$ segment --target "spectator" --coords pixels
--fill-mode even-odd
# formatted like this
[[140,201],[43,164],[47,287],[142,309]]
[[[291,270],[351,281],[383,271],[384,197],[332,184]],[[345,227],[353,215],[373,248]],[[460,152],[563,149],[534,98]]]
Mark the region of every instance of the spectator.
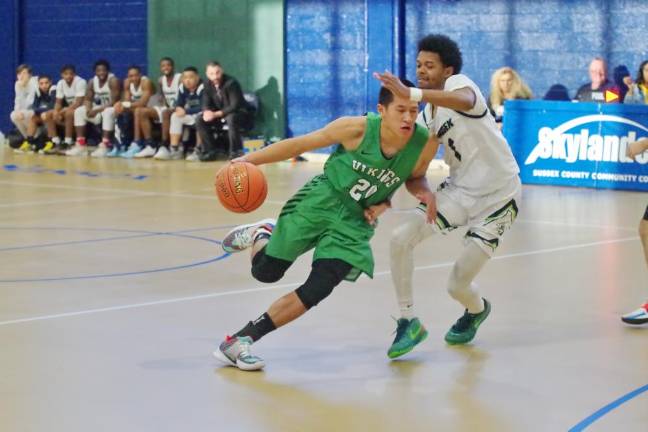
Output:
[[123,91],[122,100],[118,102],[114,105],[114,111],[117,119],[116,122],[119,129],[119,144],[113,146],[111,150],[106,156],[111,157],[120,156],[126,158],[131,158],[141,150],[141,143],[140,130],[137,118],[134,114],[135,110],[142,107],[147,107],[150,99],[156,89],[153,84],[147,77],[142,75],[140,67],[135,65],[128,67],[127,77],[123,85]]
[[151,100],[152,106],[138,108],[135,113],[142,137],[144,140],[144,148],[133,156],[137,158],[144,158],[153,157],[156,153],[159,146],[152,139],[152,121],[161,125],[162,142],[165,147],[169,140],[170,119],[179,93],[181,78],[181,73],[175,73],[173,58],[165,57],[160,60],[160,69],[161,75],[158,80],[158,92]]
[[515,99],[532,99],[532,92],[516,71],[509,67],[502,67],[494,72],[491,79],[491,93],[488,100],[488,107],[495,119],[501,130],[501,124],[504,111],[504,101]]
[[648,104],[648,60],[644,60],[640,66],[634,84],[630,78],[629,83],[629,90],[625,97],[624,102],[630,104]]
[[86,136],[86,124],[100,125],[102,129],[102,141],[91,156],[102,157],[106,155],[112,133],[114,132],[115,124],[113,104],[119,99],[120,89],[119,81],[110,71],[110,64],[105,60],[99,60],[94,65],[95,76],[90,81],[87,90],[84,104],[75,110],[74,123],[76,130],[76,145],[65,153],[69,156],[85,155],[87,149]]
[[65,140],[61,144],[59,136],[56,134],[51,138],[56,147],[54,152],[64,154],[73,145],[74,125],[74,111],[82,104],[85,97],[87,84],[85,80],[75,74],[75,66],[67,64],[63,66],[61,70],[61,77],[56,86],[56,99],[55,106],[52,112],[46,116],[46,120],[49,131],[56,131],[57,126],[65,126]]
[[563,84],[553,84],[546,93],[543,98],[544,100],[559,101],[571,101],[568,90]]
[[15,97],[14,108],[10,115],[11,120],[19,131],[23,138],[27,138],[27,130],[30,119],[33,114],[30,108],[36,95],[38,86],[37,78],[32,76],[32,72],[31,67],[25,64],[21,64],[16,70],[17,79],[15,85]]
[[626,94],[627,94],[629,87],[628,83],[632,81],[630,75],[628,68],[624,65],[620,65],[615,67],[613,71],[613,80],[614,84],[619,91],[619,102],[623,102]]
[[[596,102],[600,103],[609,102],[619,102],[619,89],[614,86],[607,78],[607,64],[602,58],[596,57],[591,62],[589,68],[589,73],[591,81],[581,86],[577,92],[575,99],[580,102]],[[615,98],[606,100],[606,91],[617,96]]]
[[23,152],[32,151],[36,152],[42,150],[44,153],[52,151],[54,145],[51,139],[56,133],[55,128],[52,134],[48,133],[48,139],[41,150],[36,142],[36,137],[39,126],[44,124],[45,118],[43,118],[46,112],[53,110],[55,103],[55,95],[56,89],[52,87],[52,83],[50,77],[46,75],[43,75],[38,78],[38,90],[35,98],[30,108],[33,112],[28,125],[25,139],[18,151]]
[[[231,76],[224,74],[223,69],[218,62],[212,61],[206,65],[206,74],[208,81],[205,85],[202,97],[202,114],[197,120],[196,125],[203,147],[200,157],[201,161],[210,161],[228,156],[234,158],[243,155],[243,150],[241,132],[243,125],[249,122],[250,114],[239,83]],[[226,125],[229,145],[227,150],[223,148],[218,148],[214,132],[220,133],[224,131]]]
[[[201,110],[201,99],[204,88],[199,76],[198,71],[195,67],[191,66],[184,69],[182,76],[182,85],[177,99],[175,105],[175,109],[170,119],[170,152],[165,145],[161,145],[154,158],[160,160],[175,160],[183,158],[184,148],[180,144],[183,133],[183,126],[194,126]],[[191,158],[188,160],[197,160],[197,158]]]

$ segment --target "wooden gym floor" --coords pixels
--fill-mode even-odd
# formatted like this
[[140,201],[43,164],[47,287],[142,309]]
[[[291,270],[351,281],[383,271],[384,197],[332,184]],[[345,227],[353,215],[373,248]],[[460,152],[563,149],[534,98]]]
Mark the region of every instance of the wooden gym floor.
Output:
[[[222,163],[159,162],[150,160],[102,160],[14,154],[0,147],[0,431],[443,431],[600,431],[645,430],[648,419],[648,328],[626,328],[618,318],[648,298],[648,278],[636,229],[648,200],[648,194],[549,187],[525,187],[520,217],[497,254],[477,278],[483,294],[493,302],[493,311],[471,346],[448,347],[442,335],[463,311],[444,291],[450,267],[461,247],[461,232],[430,239],[416,250],[416,309],[431,334],[422,345],[399,361],[389,361],[385,352],[392,339],[397,308],[389,277],[388,244],[390,230],[413,201],[400,191],[395,199],[396,208],[383,218],[373,242],[376,259],[376,278],[341,284],[325,302],[294,323],[267,336],[253,348],[268,362],[265,372],[249,373],[221,367],[210,354],[218,341],[264,311],[275,298],[297,287],[309,272],[310,256],[301,258],[278,284],[264,286],[250,278],[247,256],[224,256],[217,241],[234,225],[276,215],[282,203],[307,179],[322,170],[319,163],[282,163],[263,168],[269,181],[269,200],[253,214],[239,215],[222,210],[213,193],[213,177]],[[433,171],[429,179],[438,183],[442,171]]]

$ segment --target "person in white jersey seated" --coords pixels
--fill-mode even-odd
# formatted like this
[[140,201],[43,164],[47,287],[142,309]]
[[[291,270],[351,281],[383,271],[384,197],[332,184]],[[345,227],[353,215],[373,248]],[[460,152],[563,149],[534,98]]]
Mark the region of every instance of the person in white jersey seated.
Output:
[[[30,120],[33,115],[33,111],[31,108],[38,90],[38,77],[33,77],[31,67],[26,64],[20,64],[16,70],[16,74],[14,107],[10,115],[11,120],[21,135],[23,139],[27,139],[27,131]],[[29,144],[19,147],[19,150],[24,151],[30,150]]]
[[387,353],[390,358],[396,358],[410,351],[427,336],[427,332],[416,316],[414,309],[412,282],[413,270],[413,251],[416,245],[434,234],[443,233],[462,227],[467,229],[464,236],[464,246],[453,266],[447,285],[448,292],[464,309],[463,314],[445,335],[445,341],[451,345],[469,343],[491,310],[490,302],[481,297],[473,280],[495,252],[505,231],[509,229],[517,217],[521,194],[519,168],[505,139],[488,109],[486,100],[477,85],[465,75],[461,74],[462,55],[456,43],[445,35],[430,34],[419,41],[416,70],[419,88],[408,88],[390,72],[374,75],[382,84],[394,93],[426,104],[418,119],[444,146],[446,162],[450,169],[450,174],[434,193],[430,188],[425,177],[406,184],[408,191],[421,202],[417,209],[406,215],[406,221],[394,230],[391,241],[390,259],[391,273],[402,317],[397,322],[396,337]]

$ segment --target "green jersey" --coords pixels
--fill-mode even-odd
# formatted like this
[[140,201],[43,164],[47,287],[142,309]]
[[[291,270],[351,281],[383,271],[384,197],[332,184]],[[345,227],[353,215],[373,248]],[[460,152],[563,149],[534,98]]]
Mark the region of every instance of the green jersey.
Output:
[[373,113],[368,113],[365,134],[359,146],[354,151],[348,151],[340,144],[327,161],[324,168],[324,174],[335,190],[359,204],[363,209],[390,198],[400,185],[409,178],[428,139],[427,129],[416,124],[414,132],[404,148],[391,158],[387,158],[383,155],[380,145],[380,137],[381,117]]

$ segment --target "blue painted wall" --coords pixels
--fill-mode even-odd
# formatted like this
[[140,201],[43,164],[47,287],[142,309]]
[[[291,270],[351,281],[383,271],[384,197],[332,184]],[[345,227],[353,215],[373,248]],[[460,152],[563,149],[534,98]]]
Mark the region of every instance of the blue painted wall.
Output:
[[[12,39],[9,44],[17,47],[17,56],[1,56],[0,61],[0,76],[2,80],[0,96],[0,128],[5,132],[10,125],[9,114],[13,107],[13,87],[15,79],[15,67],[22,62],[30,64],[36,74],[47,74],[58,80],[60,67],[66,63],[75,64],[79,75],[86,79],[93,76],[92,65],[99,58],[107,58],[117,76],[124,77],[128,64],[137,64],[145,68],[147,63],[147,5],[146,0],[2,0],[2,17],[13,17],[17,25],[13,32],[3,31],[3,38]],[[7,41],[3,40],[0,47],[4,48]],[[4,7],[8,8],[5,16]]]
[[300,134],[320,127],[339,115],[356,115],[375,108],[376,87],[370,72],[387,68],[397,71],[403,70],[410,79],[415,78],[416,41],[430,32],[446,33],[459,43],[464,55],[464,73],[472,77],[487,96],[492,72],[505,65],[516,67],[538,98],[542,97],[552,84],[561,83],[569,89],[572,97],[578,87],[589,80],[587,70],[593,56],[607,57],[611,69],[618,64],[626,64],[634,77],[641,61],[648,58],[648,46],[645,42],[647,4],[645,0],[544,0],[540,2],[520,0],[335,0],[286,0],[286,86],[288,123],[291,133]]

